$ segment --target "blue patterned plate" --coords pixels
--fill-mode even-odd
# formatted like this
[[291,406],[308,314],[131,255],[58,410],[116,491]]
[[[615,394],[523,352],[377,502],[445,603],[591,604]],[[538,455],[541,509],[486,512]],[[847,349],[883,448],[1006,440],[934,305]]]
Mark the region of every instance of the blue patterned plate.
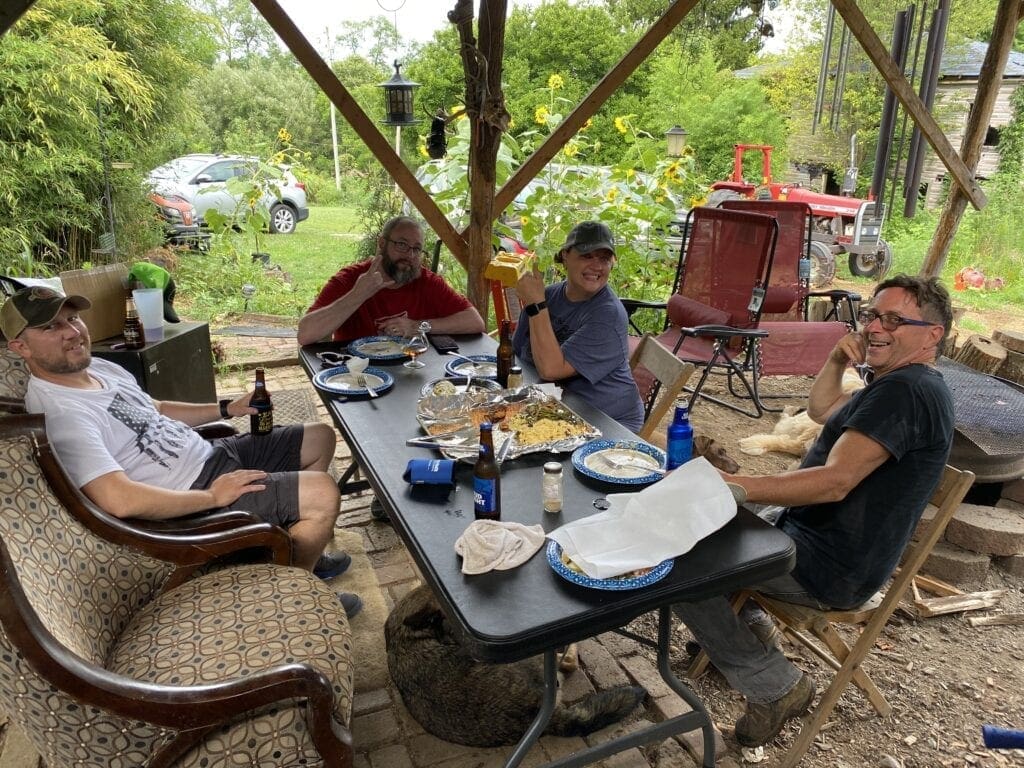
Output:
[[663,451],[642,441],[614,441],[599,439],[587,443],[575,450],[571,458],[573,466],[582,474],[605,483],[624,485],[642,485],[654,482],[663,476],[666,456]]
[[466,359],[460,358],[451,359],[445,366],[446,375],[460,377],[472,376],[478,378],[496,378],[497,372],[497,359],[495,355],[467,355]]
[[405,359],[409,356],[402,352],[404,341],[402,336],[371,336],[361,338],[349,343],[348,349],[351,354],[361,357],[367,358],[373,362],[395,361]]
[[359,380],[358,375],[349,371],[346,365],[320,371],[313,379],[313,383],[317,388],[333,394],[354,397],[369,395],[369,389],[373,389],[374,393],[381,394],[391,389],[395,381],[393,375],[382,369],[368,366],[363,373],[364,382]]
[[657,582],[664,578],[673,569],[675,559],[671,558],[662,562],[643,575],[629,578],[621,577],[602,579],[592,578],[567,566],[562,560],[562,551],[560,546],[555,540],[549,540],[546,552],[548,562],[552,569],[566,580],[578,585],[591,588],[605,590],[627,590],[641,588]]

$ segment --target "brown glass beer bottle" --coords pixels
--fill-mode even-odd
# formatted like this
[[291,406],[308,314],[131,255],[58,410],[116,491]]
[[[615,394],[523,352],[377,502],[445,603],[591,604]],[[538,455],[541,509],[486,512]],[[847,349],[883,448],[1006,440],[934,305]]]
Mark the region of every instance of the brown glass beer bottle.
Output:
[[476,519],[501,520],[500,480],[500,469],[495,457],[493,442],[492,425],[489,421],[480,424],[479,454],[473,470],[474,515]]
[[123,333],[125,349],[142,349],[145,345],[145,337],[144,330],[133,299],[129,296],[126,300],[126,315]]
[[270,433],[273,427],[273,407],[270,395],[266,388],[264,368],[257,368],[254,391],[249,403],[250,407],[257,409],[257,413],[250,415],[251,433],[255,435],[265,435]]
[[499,343],[497,351],[497,366],[496,379],[503,389],[508,387],[508,378],[515,361],[511,337],[511,324],[509,320],[501,320]]

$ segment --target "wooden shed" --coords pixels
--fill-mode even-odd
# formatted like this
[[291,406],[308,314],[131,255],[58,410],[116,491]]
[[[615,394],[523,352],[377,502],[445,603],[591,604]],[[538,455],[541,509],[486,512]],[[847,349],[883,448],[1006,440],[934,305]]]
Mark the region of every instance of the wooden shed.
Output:
[[[947,49],[942,63],[933,112],[953,145],[958,148],[962,141],[971,109],[977,96],[982,67],[989,45],[983,42],[972,42],[965,46]],[[1024,53],[1011,51],[1004,70],[986,133],[975,175],[980,180],[987,180],[997,171],[999,160],[998,144],[1000,132],[1012,119],[1011,96],[1024,81]],[[946,168],[930,149],[926,155],[921,177],[921,186],[925,207],[932,208],[942,203],[946,192]]]

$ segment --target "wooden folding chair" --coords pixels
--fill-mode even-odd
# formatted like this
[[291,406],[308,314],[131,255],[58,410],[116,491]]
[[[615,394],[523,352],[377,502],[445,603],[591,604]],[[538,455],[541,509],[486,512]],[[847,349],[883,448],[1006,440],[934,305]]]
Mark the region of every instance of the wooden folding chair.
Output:
[[665,415],[672,406],[695,369],[695,364],[682,361],[650,334],[645,334],[630,356],[630,367],[639,388],[644,405],[645,422],[638,434],[643,440],[649,440]]
[[[802,644],[837,673],[804,724],[794,744],[779,763],[779,768],[792,768],[797,765],[828,718],[846,687],[851,681],[861,688],[876,711],[883,717],[890,715],[891,706],[862,667],[878,636],[946,527],[974,480],[974,473],[947,466],[939,486],[929,501],[937,510],[917,541],[909,544],[902,564],[885,594],[880,593],[858,608],[845,611],[823,611],[787,602],[752,591],[742,591],[732,605],[737,612],[749,597],[777,620],[786,636]],[[834,627],[838,624],[865,624],[852,648],[846,644]],[[701,675],[708,663],[708,656],[702,651],[693,661],[687,673],[691,679]]]

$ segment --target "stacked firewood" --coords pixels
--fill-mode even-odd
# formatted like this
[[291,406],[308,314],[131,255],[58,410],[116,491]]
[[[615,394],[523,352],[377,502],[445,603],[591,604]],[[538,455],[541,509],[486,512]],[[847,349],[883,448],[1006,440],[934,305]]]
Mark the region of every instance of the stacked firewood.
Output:
[[982,372],[1024,385],[1024,333],[1016,331],[996,330],[990,338],[977,334],[971,334],[961,341],[958,336],[955,350],[949,350],[954,360]]

